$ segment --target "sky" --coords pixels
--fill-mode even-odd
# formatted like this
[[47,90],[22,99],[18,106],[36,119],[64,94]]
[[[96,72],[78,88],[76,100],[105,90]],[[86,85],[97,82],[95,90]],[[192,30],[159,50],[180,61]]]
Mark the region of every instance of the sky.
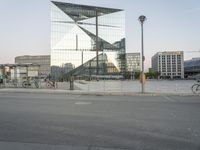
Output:
[[[146,69],[151,67],[151,58],[155,53],[170,50],[179,50],[184,51],[185,61],[194,57],[200,57],[200,46],[200,0],[59,0],[65,2],[90,5],[124,9],[126,13],[126,52],[141,52],[141,27],[138,18],[141,15],[145,15],[147,19],[144,25],[144,44],[145,66]],[[0,0],[0,19],[1,17],[0,26],[0,64],[7,63],[14,63],[14,57],[22,55],[35,55],[50,54],[50,0]]]

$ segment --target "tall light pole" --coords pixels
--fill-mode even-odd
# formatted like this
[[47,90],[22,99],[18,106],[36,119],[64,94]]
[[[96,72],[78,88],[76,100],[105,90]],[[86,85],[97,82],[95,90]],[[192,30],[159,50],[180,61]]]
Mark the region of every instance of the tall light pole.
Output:
[[98,77],[99,73],[99,58],[98,54],[99,48],[99,44],[98,37],[99,39],[98,34],[98,9],[96,9],[96,74]]
[[141,79],[142,89],[142,93],[144,93],[144,58],[145,60],[144,53],[144,49],[143,34],[143,25],[146,19],[146,16],[142,15],[137,19],[140,21],[141,25],[141,50],[142,60],[142,64]]

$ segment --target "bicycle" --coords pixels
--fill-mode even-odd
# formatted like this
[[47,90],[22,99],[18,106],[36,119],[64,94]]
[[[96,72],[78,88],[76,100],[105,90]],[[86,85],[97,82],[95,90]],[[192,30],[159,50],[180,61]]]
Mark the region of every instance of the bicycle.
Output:
[[194,83],[196,84],[192,85],[191,89],[194,94],[200,94],[200,82],[199,84],[200,80],[196,81],[199,83]]
[[28,81],[23,81],[22,84],[23,89],[24,88],[28,88],[32,87],[33,83],[36,88],[39,88],[39,85],[37,81],[35,80],[31,81],[27,80]]
[[49,80],[44,81],[46,82],[46,87],[49,88],[56,88],[56,86],[55,81],[52,81],[48,79]]

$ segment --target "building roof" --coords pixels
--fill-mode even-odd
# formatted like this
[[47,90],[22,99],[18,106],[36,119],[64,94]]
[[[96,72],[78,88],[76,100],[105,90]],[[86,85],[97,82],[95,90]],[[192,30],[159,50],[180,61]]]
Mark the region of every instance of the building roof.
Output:
[[21,56],[17,56],[14,58],[21,58],[34,57],[50,57],[50,55],[23,55]]
[[196,58],[193,58],[190,60],[185,61],[184,63],[184,67],[189,67],[196,66],[200,66],[200,57]]
[[7,67],[28,67],[37,66],[41,66],[37,64],[27,63],[25,64],[0,64],[0,68]]
[[108,14],[113,13],[120,11],[124,11],[122,9],[118,9],[110,8],[100,7],[84,5],[68,3],[54,1],[50,1],[54,4],[59,8],[65,13],[72,18],[75,22],[80,21],[91,18],[96,17],[96,10],[99,17],[100,16]]
[[158,54],[179,54],[184,52],[182,51],[165,51],[161,52],[156,53]]

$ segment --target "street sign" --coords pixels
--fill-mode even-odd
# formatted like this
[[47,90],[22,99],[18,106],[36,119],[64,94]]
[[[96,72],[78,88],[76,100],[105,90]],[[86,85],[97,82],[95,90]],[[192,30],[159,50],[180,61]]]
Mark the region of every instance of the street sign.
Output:
[[[143,83],[147,82],[146,81],[146,77],[144,73],[143,75]],[[142,74],[140,74],[140,83],[142,83]]]
[[145,61],[145,56],[143,56],[143,61]]

